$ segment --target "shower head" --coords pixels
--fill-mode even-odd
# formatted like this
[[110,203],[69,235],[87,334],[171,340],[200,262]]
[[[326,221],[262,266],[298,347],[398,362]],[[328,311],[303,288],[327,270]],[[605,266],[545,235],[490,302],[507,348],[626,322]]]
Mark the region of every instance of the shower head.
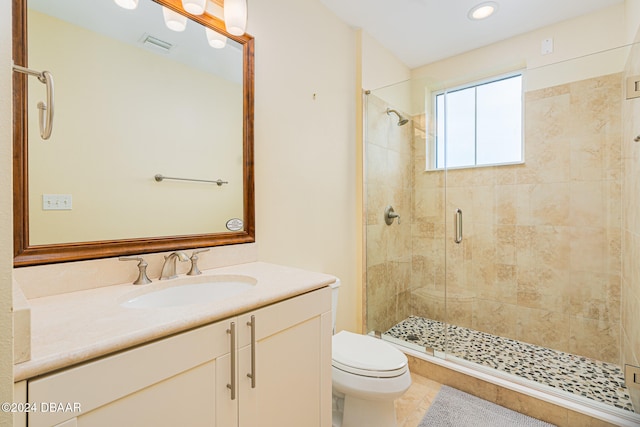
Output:
[[408,123],[409,120],[404,117],[397,111],[396,110],[387,108],[386,112],[389,116],[391,112],[392,113],[396,114],[398,117],[398,121],[397,125],[400,126],[402,126]]

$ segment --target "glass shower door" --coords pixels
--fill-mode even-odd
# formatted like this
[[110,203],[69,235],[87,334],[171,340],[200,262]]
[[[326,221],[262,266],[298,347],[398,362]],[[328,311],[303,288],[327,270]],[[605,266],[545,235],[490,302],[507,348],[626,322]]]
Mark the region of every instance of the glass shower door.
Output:
[[[638,300],[640,277],[636,256],[640,232],[637,211],[638,141],[638,101],[624,98],[626,78],[640,74],[640,43],[523,71],[520,107],[497,113],[489,102],[491,115],[502,119],[521,109],[522,130],[502,129],[509,139],[521,132],[524,143],[514,145],[512,152],[526,153],[525,158],[488,164],[480,155],[454,156],[455,168],[447,163],[452,151],[469,150],[469,145],[449,141],[483,125],[469,125],[464,117],[445,120],[435,113],[471,95],[458,93],[455,87],[443,93],[429,92],[430,87],[448,87],[447,81],[428,84],[416,80],[372,91],[365,96],[366,282],[366,331],[381,334],[383,339],[533,388],[620,411],[636,422],[632,400],[640,402],[638,390],[624,387],[623,365],[637,365],[638,331],[637,312],[628,308]],[[390,206],[401,216],[388,226],[384,220],[385,207]],[[386,110],[392,109],[411,119],[406,125],[398,126],[399,116]],[[474,167],[461,167],[462,159],[475,158]],[[506,85],[518,73],[496,79]],[[477,94],[473,104],[482,105],[488,100]],[[490,101],[502,98],[492,94]]]
[[[412,105],[423,105],[416,98],[410,81],[372,91],[365,95],[365,144],[366,268],[366,319],[368,332],[382,335],[384,339],[424,352],[444,354],[445,293],[445,180],[444,171],[437,171],[420,180],[415,178],[424,172],[427,156],[425,143],[428,131],[423,107],[412,108]],[[391,207],[399,217],[385,222],[385,212]]]

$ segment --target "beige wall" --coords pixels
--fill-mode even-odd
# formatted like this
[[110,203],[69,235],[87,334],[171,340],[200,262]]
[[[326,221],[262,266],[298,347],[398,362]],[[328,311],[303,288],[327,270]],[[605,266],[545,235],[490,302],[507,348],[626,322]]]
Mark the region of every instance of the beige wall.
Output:
[[366,90],[374,90],[408,80],[411,76],[411,72],[409,68],[401,62],[388,50],[364,31],[360,30],[362,37],[362,87]]
[[256,229],[260,260],[290,265],[333,274],[342,279],[336,329],[359,330],[357,288],[360,284],[356,262],[356,168],[356,121],[355,108],[356,32],[337,18],[317,0],[276,0],[268,1],[249,1],[249,32],[256,37],[256,110],[255,118],[256,146]]
[[638,42],[638,29],[640,26],[640,0],[625,0],[624,4],[625,6],[625,13],[626,23],[625,27],[626,31],[626,42],[629,43]]
[[[566,21],[518,36],[481,48],[412,70],[412,80],[427,80],[433,88],[450,87],[517,69],[533,69],[625,45],[625,9],[622,3],[597,12]],[[593,63],[572,68],[570,76],[565,76],[566,72],[558,66],[554,70],[553,76],[561,71],[565,82],[573,81],[620,71],[624,65],[625,56],[618,56],[615,60],[609,57],[605,62],[595,63],[599,68],[595,70]],[[541,41],[550,37],[554,39],[554,52],[547,55],[541,55]],[[586,70],[593,70],[593,74],[588,75],[581,74]],[[561,84],[563,81],[554,81],[553,84]]]
[[[621,347],[622,363],[640,366],[640,269],[638,268],[640,252],[640,217],[638,210],[640,203],[640,143],[633,140],[640,134],[640,98],[623,101],[623,124],[622,154],[625,173],[622,188],[623,199],[622,220],[622,278]],[[625,72],[625,76],[632,76],[640,74],[640,44],[636,44],[631,53]],[[636,388],[629,389],[635,407],[640,409],[640,390]],[[640,31],[638,31],[635,40],[640,40]]]
[[[12,74],[11,69],[11,2],[0,2],[0,152],[0,355],[0,402],[11,402],[13,398],[13,359],[12,318],[11,314],[12,304],[12,266],[13,262],[12,201],[11,172],[12,168],[11,155],[12,150],[11,85]],[[11,425],[11,413],[0,412],[0,425],[6,426]]]

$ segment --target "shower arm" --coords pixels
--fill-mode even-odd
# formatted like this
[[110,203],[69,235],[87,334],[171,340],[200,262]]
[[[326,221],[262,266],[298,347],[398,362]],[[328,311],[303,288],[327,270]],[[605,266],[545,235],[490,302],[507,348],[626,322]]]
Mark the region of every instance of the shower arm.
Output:
[[388,115],[390,115],[390,113],[394,113],[398,118],[398,122],[397,124],[398,126],[402,126],[406,124],[409,120],[407,119],[398,112],[397,110],[393,109],[387,108],[386,113]]

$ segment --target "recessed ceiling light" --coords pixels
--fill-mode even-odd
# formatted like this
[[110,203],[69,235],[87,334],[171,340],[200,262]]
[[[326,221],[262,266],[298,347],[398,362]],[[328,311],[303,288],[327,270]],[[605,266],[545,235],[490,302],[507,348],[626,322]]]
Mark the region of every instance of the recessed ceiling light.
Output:
[[468,13],[468,18],[472,20],[481,20],[487,18],[493,14],[498,8],[498,4],[495,2],[489,1],[491,2],[484,2],[477,5],[470,9]]

